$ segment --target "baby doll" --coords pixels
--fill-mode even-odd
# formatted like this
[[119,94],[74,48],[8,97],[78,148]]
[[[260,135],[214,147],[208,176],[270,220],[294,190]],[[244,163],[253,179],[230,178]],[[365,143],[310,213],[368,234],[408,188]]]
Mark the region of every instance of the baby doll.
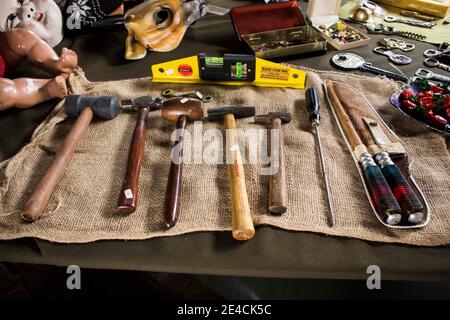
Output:
[[[63,48],[60,56],[44,41],[32,32],[26,29],[13,29],[6,32],[0,33],[0,111],[14,106],[20,108],[28,108],[42,102],[56,98],[63,98],[69,93],[66,84],[66,80],[77,65],[78,61],[76,53],[69,49]],[[15,68],[27,58],[34,66],[53,75],[53,79],[42,79],[20,78],[12,80],[4,78],[5,69],[7,71]]]

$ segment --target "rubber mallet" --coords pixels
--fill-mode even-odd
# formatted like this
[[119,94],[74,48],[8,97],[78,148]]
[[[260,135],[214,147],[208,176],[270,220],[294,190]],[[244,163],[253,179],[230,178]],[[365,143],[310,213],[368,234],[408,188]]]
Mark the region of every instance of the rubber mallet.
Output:
[[38,183],[33,193],[25,205],[22,211],[22,218],[27,221],[35,221],[40,217],[45,209],[52,194],[59,180],[72,159],[77,145],[84,135],[94,115],[104,119],[112,119],[116,117],[120,108],[119,100],[115,97],[110,96],[94,97],[89,97],[77,95],[71,95],[66,98],[64,106],[66,114],[70,117],[77,119],[67,136],[55,155],[50,165]]
[[255,231],[251,214],[245,180],[245,176],[242,158],[239,148],[239,144],[237,135],[235,118],[240,118],[253,117],[255,114],[255,107],[227,107],[223,108],[208,109],[208,121],[224,121],[227,133],[226,138],[227,167],[231,196],[232,206],[232,234],[235,239],[240,240],[249,240],[255,235]]
[[[275,163],[278,163],[278,168],[274,174],[270,175],[269,188],[269,202],[268,211],[275,214],[284,214],[287,210],[287,192],[285,172],[284,139],[281,126],[290,122],[292,118],[291,113],[287,112],[271,112],[263,115],[258,115],[254,117],[255,123],[267,125],[273,130],[278,130],[278,146],[276,147],[272,146],[273,153],[271,155],[272,159],[277,158]],[[271,143],[276,143],[275,141],[271,141]]]

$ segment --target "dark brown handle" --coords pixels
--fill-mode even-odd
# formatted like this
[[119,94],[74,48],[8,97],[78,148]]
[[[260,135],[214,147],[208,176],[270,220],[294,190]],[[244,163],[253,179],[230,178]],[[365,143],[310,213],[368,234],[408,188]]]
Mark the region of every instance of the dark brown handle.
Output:
[[63,175],[65,170],[72,159],[76,148],[79,142],[82,138],[93,117],[93,111],[90,107],[84,109],[71,129],[60,148],[59,148],[46,172],[37,185],[33,193],[25,205],[24,209],[22,211],[22,218],[27,221],[35,221],[41,216],[48,203],[49,199],[53,192],[59,180]]
[[279,146],[273,151],[275,151],[272,157],[278,157],[278,161],[279,165],[277,172],[273,175],[270,176],[269,189],[269,212],[276,214],[284,214],[287,210],[287,193],[285,171],[284,144],[284,140],[282,131],[281,126],[282,126],[280,118],[274,118],[272,121],[272,130],[278,130],[279,141],[278,142]]
[[176,224],[179,214],[182,194],[181,193],[182,168],[183,154],[183,148],[184,132],[186,127],[187,117],[184,115],[180,115],[176,123],[177,135],[177,139],[172,150],[172,159],[166,191],[165,204],[164,210],[165,224],[166,228],[171,228]]
[[137,120],[130,146],[126,173],[119,196],[117,208],[118,212],[125,214],[130,214],[136,211],[138,201],[139,187],[139,175],[144,156],[144,150],[146,139],[146,126],[149,110],[148,106],[147,107],[139,108]]

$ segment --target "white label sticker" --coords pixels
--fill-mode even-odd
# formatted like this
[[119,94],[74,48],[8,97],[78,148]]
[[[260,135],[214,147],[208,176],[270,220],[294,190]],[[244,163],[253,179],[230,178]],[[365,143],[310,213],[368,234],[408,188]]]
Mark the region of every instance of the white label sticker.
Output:
[[172,69],[168,69],[166,72],[167,75],[172,75],[174,72],[174,70]]
[[197,90],[195,94],[199,99],[203,99],[204,95],[200,92],[198,91]]
[[232,152],[237,151],[239,150],[239,147],[236,143],[234,146],[233,144],[230,148],[230,151],[234,151]]
[[131,189],[126,189],[124,192],[124,194],[126,198],[127,199],[131,199],[133,198],[133,194]]
[[189,101],[189,99],[188,98],[184,98],[179,101],[183,104]]

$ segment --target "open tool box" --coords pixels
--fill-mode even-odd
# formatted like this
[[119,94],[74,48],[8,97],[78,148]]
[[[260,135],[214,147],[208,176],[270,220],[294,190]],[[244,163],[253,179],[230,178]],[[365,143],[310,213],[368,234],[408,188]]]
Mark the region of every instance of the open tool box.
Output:
[[329,0],[325,1],[317,0],[309,0],[307,12],[307,16],[312,25],[328,42],[332,46],[338,50],[346,50],[367,45],[368,45],[371,39],[361,32],[349,25],[339,19],[339,13],[341,4],[341,0]]
[[[376,216],[381,223],[387,227],[401,229],[412,229],[424,227],[430,222],[431,210],[424,195],[416,183],[410,172],[410,166],[412,162],[401,140],[386,124],[367,99],[348,84],[337,82],[327,81],[324,87],[328,101],[331,107],[332,113],[351,154],[360,175],[367,197]],[[399,205],[398,210],[385,210],[394,207],[379,194],[385,194],[390,192]],[[409,206],[414,201],[409,201],[405,191],[409,186],[416,197],[418,206]],[[368,159],[366,164],[373,160],[375,169],[367,171],[361,159]],[[358,143],[355,138],[347,133],[355,129],[363,144]],[[373,174],[373,170],[377,171],[380,167],[380,175]],[[347,116],[338,115],[342,109]],[[386,184],[380,183],[380,178],[386,180]],[[363,157],[369,153],[370,157]],[[402,177],[406,180],[401,181]]]
[[237,35],[240,41],[245,42],[247,46],[251,49],[255,56],[261,58],[276,58],[301,54],[318,53],[324,53],[327,49],[327,43],[325,38],[317,31],[313,28],[307,25],[300,9],[296,1],[287,2],[244,6],[232,8],[230,12],[231,18]]

